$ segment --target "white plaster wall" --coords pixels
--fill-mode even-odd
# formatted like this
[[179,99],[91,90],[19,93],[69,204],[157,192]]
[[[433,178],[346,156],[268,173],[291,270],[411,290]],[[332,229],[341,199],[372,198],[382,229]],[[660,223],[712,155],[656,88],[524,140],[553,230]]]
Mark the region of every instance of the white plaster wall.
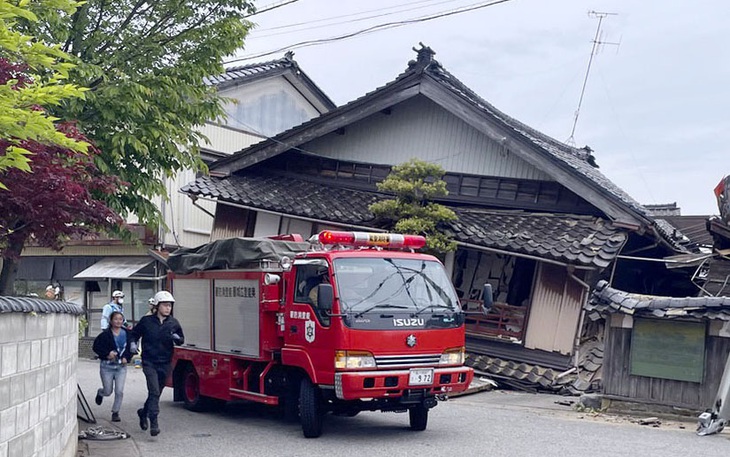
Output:
[[44,314],[11,312],[13,313],[0,313],[0,457],[74,457],[77,451],[77,399],[78,317],[72,314],[52,313]]

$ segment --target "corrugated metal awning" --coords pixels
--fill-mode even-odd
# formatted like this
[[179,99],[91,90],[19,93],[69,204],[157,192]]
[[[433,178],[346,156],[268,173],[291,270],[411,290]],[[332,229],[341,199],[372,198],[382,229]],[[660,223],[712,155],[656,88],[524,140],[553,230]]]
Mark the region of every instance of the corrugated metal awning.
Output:
[[89,267],[74,276],[75,279],[102,279],[106,278],[117,279],[124,279],[133,277],[138,272],[152,263],[153,259],[146,257],[106,257]]

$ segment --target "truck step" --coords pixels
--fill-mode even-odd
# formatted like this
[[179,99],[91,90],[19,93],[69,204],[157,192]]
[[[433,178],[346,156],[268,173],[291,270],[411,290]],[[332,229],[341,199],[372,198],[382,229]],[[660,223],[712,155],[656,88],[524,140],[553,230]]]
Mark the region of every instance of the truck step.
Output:
[[275,396],[271,396],[255,392],[247,391],[239,389],[231,388],[229,391],[231,397],[241,399],[252,401],[259,403],[263,403],[269,405],[279,405],[279,398]]

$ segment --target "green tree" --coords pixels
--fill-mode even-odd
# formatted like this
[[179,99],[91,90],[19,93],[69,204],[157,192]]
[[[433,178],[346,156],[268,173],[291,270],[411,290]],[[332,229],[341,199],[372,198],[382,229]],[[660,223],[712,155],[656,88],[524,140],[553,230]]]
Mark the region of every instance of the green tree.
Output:
[[440,166],[415,159],[393,167],[387,178],[377,185],[379,190],[394,194],[396,198],[391,200],[383,200],[372,204],[369,208],[383,227],[396,232],[422,235],[426,237],[428,249],[439,254],[455,250],[456,246],[455,242],[439,229],[440,224],[456,220],[457,216],[453,211],[443,205],[430,201],[436,198],[448,195],[446,184],[443,180],[444,171]]
[[109,198],[110,208],[124,216],[134,212],[142,223],[160,223],[161,215],[152,202],[153,197],[166,195],[163,177],[174,175],[182,169],[205,169],[199,154],[199,145],[205,138],[195,130],[207,121],[219,119],[224,113],[222,99],[206,81],[206,77],[222,73],[222,59],[241,48],[251,24],[242,18],[253,13],[253,5],[243,0],[87,0],[71,15],[46,15],[38,22],[25,22],[26,31],[56,44],[76,59],[77,66],[70,71],[70,80],[89,89],[84,100],[77,100],[57,106],[53,112],[60,118],[77,120],[78,127],[101,151],[95,162],[102,172],[116,176],[129,185]]
[[[29,0],[14,2],[0,0],[0,59],[4,72],[0,85],[0,138],[9,144],[0,155],[0,172],[13,168],[30,171],[30,152],[21,145],[28,141],[69,149],[79,152],[85,152],[88,145],[76,138],[70,138],[56,129],[55,123],[58,119],[48,113],[47,108],[57,107],[64,101],[83,98],[83,90],[76,85],[67,82],[69,71],[73,69],[68,56],[57,46],[49,46],[30,35],[22,33],[17,29],[19,22],[41,26],[39,18],[31,9]],[[34,8],[48,18],[74,12],[76,3],[68,0],[41,0],[34,3]],[[5,185],[0,181],[0,189],[6,189]]]

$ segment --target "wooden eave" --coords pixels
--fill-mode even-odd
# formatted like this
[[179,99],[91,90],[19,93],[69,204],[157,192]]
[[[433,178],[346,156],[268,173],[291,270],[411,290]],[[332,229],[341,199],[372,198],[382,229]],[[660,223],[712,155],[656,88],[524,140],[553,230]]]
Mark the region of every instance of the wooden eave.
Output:
[[292,86],[322,114],[336,109],[336,105],[306,74],[297,67],[282,75]]

